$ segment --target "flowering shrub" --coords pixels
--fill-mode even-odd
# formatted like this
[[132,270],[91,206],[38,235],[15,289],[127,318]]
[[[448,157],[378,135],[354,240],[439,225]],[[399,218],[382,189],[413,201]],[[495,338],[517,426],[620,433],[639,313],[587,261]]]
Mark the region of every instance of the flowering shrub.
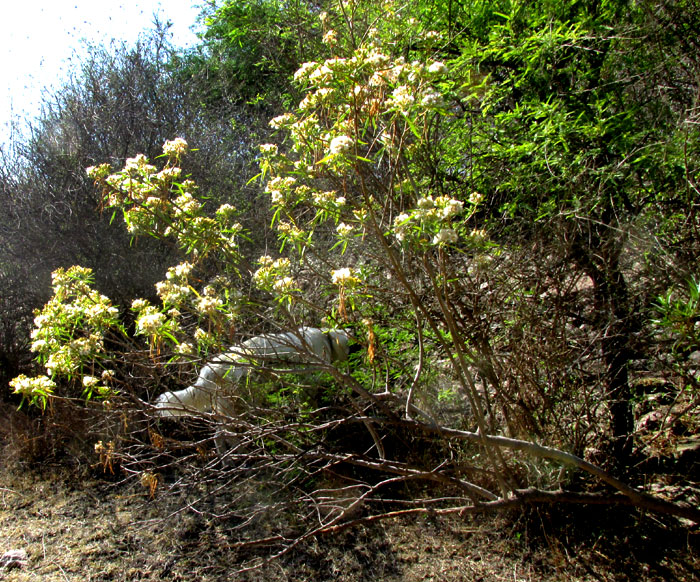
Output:
[[237,213],[234,207],[227,204],[220,207],[213,218],[206,215],[202,204],[196,197],[196,184],[190,179],[180,180],[182,172],[178,164],[189,149],[182,137],[164,143],[163,151],[167,159],[164,169],[158,171],[143,154],[127,159],[123,169],[113,173],[108,163],[86,169],[87,173],[103,189],[104,207],[122,211],[128,232],[135,236],[144,235],[173,238],[184,252],[198,262],[213,253],[221,254],[235,267],[239,260],[238,239],[243,233],[242,226],[235,220]]
[[[442,61],[429,59],[410,61],[380,49],[377,31],[369,31],[360,47],[344,49],[352,44],[338,31],[332,29],[333,16],[324,12],[321,17],[325,33],[324,42],[334,54],[324,60],[303,63],[293,77],[306,94],[295,109],[271,120],[270,125],[289,140],[286,148],[268,144],[261,146],[260,173],[274,213],[274,222],[281,242],[281,250],[294,249],[300,260],[316,250],[316,240],[335,239],[331,247],[340,253],[330,260],[326,282],[330,291],[338,294],[339,312],[347,317],[346,301],[353,294],[366,294],[369,282],[360,278],[359,271],[347,278],[345,264],[363,260],[359,257],[385,245],[393,252],[441,253],[453,248],[483,248],[488,237],[472,235],[483,196],[456,190],[426,174],[425,155],[436,148],[435,127],[448,136],[452,126],[461,127],[454,110],[459,101],[458,79]],[[428,43],[434,42],[415,20],[411,25]],[[350,248],[353,259],[341,258]],[[351,302],[350,307],[361,309],[361,302]],[[275,286],[266,279],[267,288]]]
[[[238,315],[240,296],[231,289],[230,278],[238,276],[239,238],[244,235],[234,207],[224,203],[210,218],[196,195],[196,185],[189,179],[181,180],[182,172],[178,164],[188,151],[188,145],[181,137],[164,143],[165,166],[159,171],[143,154],[127,159],[123,168],[115,172],[107,163],[87,168],[87,173],[103,191],[103,207],[121,211],[128,231],[135,236],[145,235],[174,240],[189,259],[168,269],[165,279],[155,285],[162,305],[156,306],[143,299],[136,299],[131,306],[135,316],[135,335],[147,339],[150,355],[156,355],[168,344],[177,355],[190,355],[196,350],[190,340],[194,339],[198,349],[206,351],[215,348]],[[127,333],[120,324],[118,310],[109,299],[92,288],[92,275],[89,269],[75,266],[66,270],[59,269],[53,273],[53,297],[36,317],[32,348],[47,374],[33,378],[21,376],[12,381],[13,389],[31,403],[45,407],[57,386],[56,379],[60,377],[79,386],[84,398],[111,395],[110,383],[114,381],[114,371],[97,374],[117,355],[105,353],[104,341],[107,334],[113,332],[123,339]],[[195,275],[203,261],[217,261],[221,266],[222,275],[201,286]]]
[[[135,301],[132,308],[136,314],[136,334],[148,338],[150,349],[160,351],[165,342],[175,346],[190,339],[181,322],[186,315],[208,329],[193,336],[201,349],[207,350],[219,343],[211,335],[212,330],[224,334],[239,314],[239,296],[232,289],[232,282],[239,278],[238,265],[240,261],[239,239],[245,236],[242,225],[237,221],[238,211],[231,204],[222,204],[210,217],[198,197],[196,184],[188,179],[181,180],[182,171],[178,165],[188,152],[188,144],[183,138],[177,138],[164,144],[163,150],[166,161],[164,168],[159,171],[142,154],[127,160],[122,170],[114,172],[106,165],[88,168],[87,172],[103,190],[105,208],[121,209],[128,231],[134,235],[145,235],[174,240],[189,260],[169,268],[165,279],[155,285],[163,307],[154,306],[142,300]],[[196,272],[205,261],[217,263],[223,274],[198,289],[196,283]],[[190,350],[183,351],[176,347],[176,352],[183,353]]]
[[[433,128],[439,125],[443,134],[449,134],[457,101],[457,82],[443,61],[424,58],[410,62],[380,49],[376,34],[368,32],[363,43],[352,49],[344,32],[331,29],[334,17],[326,13],[321,17],[330,58],[303,64],[295,74],[295,81],[306,94],[294,110],[271,120],[270,125],[289,139],[286,145],[263,143],[260,148],[261,177],[273,211],[273,224],[280,241],[281,258],[261,257],[252,278],[254,285],[289,311],[309,302],[300,292],[309,283],[322,286],[337,308],[337,316],[344,320],[372,317],[379,304],[363,300],[372,297],[371,288],[393,273],[362,257],[379,251],[440,254],[483,245],[486,233],[475,234],[475,220],[482,197],[448,189],[425,172],[423,156],[434,145]],[[198,196],[196,184],[183,175],[180,164],[190,148],[185,140],[177,138],[164,144],[162,168],[141,154],[128,159],[120,170],[103,164],[86,169],[103,193],[103,207],[121,214],[129,234],[171,240],[182,250],[185,260],[167,270],[165,278],[156,284],[160,306],[139,299],[131,306],[135,319],[135,335],[146,340],[151,354],[172,353],[177,357],[217,348],[230,333],[242,307],[241,295],[235,291],[241,260],[239,241],[245,236],[235,208],[227,203],[210,212]],[[50,374],[70,372],[60,350],[52,350]],[[72,342],[88,360],[98,352],[86,337]],[[311,266],[319,276],[310,282],[299,275]],[[408,284],[418,273],[398,276]],[[318,263],[316,254],[336,251]],[[208,276],[213,263],[221,275]],[[84,386],[96,386],[91,379]]]
[[[560,463],[588,471],[644,508],[645,497],[568,451],[589,451],[602,434],[632,435],[621,423],[605,427],[604,401],[616,419],[626,398],[628,324],[619,325],[632,311],[620,266],[629,224],[613,222],[607,239],[604,221],[628,211],[611,205],[623,180],[628,160],[637,161],[623,140],[607,143],[608,131],[630,128],[616,103],[626,99],[608,65],[601,68],[599,43],[588,44],[586,27],[548,27],[544,37],[534,33],[545,20],[535,18],[527,31],[527,7],[517,6],[512,14],[479,12],[477,23],[470,7],[450,2],[449,24],[439,35],[404,14],[428,12],[425,22],[439,22],[439,3],[337,1],[319,16],[324,47],[317,60],[303,63],[293,77],[304,96],[292,110],[271,120],[280,142],[259,145],[260,181],[271,206],[281,256],[263,255],[252,268],[241,258],[238,243],[244,235],[232,205],[209,210],[179,166],[189,147],[181,138],[165,143],[162,169],[138,154],[117,171],[104,164],[88,170],[104,193],[104,207],[121,214],[131,235],[165,238],[180,247],[184,256],[156,286],[159,301],[136,300],[131,306],[135,331],[126,346],[160,385],[164,362],[191,360],[223,346],[243,309],[254,310],[256,324],[279,318],[296,327],[322,319],[346,323],[365,348],[363,366],[348,352],[350,365],[323,369],[343,390],[328,390],[299,414],[286,395],[306,388],[288,375],[269,370],[283,386],[273,395],[228,419],[215,415],[206,420],[227,423],[219,434],[235,436],[226,471],[257,490],[246,507],[246,494],[236,495],[236,513],[248,511],[252,522],[269,511],[285,531],[262,539],[295,543],[278,508],[293,508],[295,521],[318,515],[321,521],[295,540],[337,529],[343,519],[356,520],[357,496],[331,496],[318,480],[324,470],[358,462],[356,487],[364,501],[380,499],[387,483],[416,482],[405,491],[420,492],[399,515],[430,511],[461,514],[538,499],[562,499]],[[11,385],[32,402],[45,405],[59,388],[58,375],[70,377],[87,398],[110,389],[115,375],[103,353],[103,335],[119,326],[111,305],[88,286],[72,295],[56,289],[55,304],[37,324],[34,346],[46,365],[46,375],[16,378]],[[658,323],[682,359],[697,346],[698,284],[658,299]],[[261,503],[257,483],[269,484],[270,466],[275,468],[274,489],[301,492],[300,505]],[[514,29],[524,29],[529,43],[546,48],[534,60],[512,39]],[[167,447],[162,436],[150,431],[147,447],[159,457]],[[601,69],[615,99],[596,102]],[[338,336],[328,332],[329,348],[342,355],[351,350]],[[236,289],[240,270],[250,277],[247,303]],[[106,468],[117,451],[101,442],[96,448]],[[213,468],[197,445],[197,478]],[[241,398],[251,395],[259,376],[241,378]],[[593,75],[574,75],[589,56],[596,55]],[[150,470],[141,479],[154,496],[159,482]],[[586,216],[584,200],[589,197],[602,213]],[[590,134],[597,153],[578,155]],[[592,291],[578,292],[583,273],[593,281]],[[687,367],[686,382],[694,387],[697,374]],[[368,520],[378,503],[366,503]],[[577,191],[575,205],[562,200]],[[548,76],[561,56],[555,78]]]
[[30,378],[21,375],[10,382],[14,391],[30,402],[45,407],[56,386],[55,377],[60,376],[71,380],[78,377],[84,396],[88,398],[96,391],[101,395],[108,395],[111,391],[93,375],[97,368],[109,362],[109,354],[105,353],[104,342],[108,332],[121,330],[117,308],[113,306],[108,298],[94,290],[91,269],[79,267],[72,267],[68,269],[57,269],[52,276],[53,296],[41,311],[37,312],[34,321],[32,350],[37,354],[37,359],[46,370],[46,375]]

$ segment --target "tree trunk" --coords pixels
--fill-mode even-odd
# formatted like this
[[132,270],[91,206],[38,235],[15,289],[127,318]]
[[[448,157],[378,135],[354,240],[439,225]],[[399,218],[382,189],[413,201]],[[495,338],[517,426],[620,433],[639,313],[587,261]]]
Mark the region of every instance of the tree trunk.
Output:
[[581,268],[593,281],[596,313],[595,324],[601,334],[601,348],[605,369],[605,379],[606,397],[611,416],[611,430],[613,442],[613,454],[621,466],[627,465],[632,449],[632,435],[634,428],[634,422],[629,381],[629,364],[633,354],[631,340],[635,327],[634,323],[635,319],[625,278],[619,263],[621,245],[616,241],[606,240],[602,237],[605,242],[591,247],[589,238],[587,248],[579,246],[576,259]]

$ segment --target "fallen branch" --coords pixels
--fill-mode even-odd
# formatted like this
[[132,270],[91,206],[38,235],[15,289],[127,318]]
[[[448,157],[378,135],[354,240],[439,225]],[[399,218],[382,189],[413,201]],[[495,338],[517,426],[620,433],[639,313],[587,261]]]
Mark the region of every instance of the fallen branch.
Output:
[[594,476],[618,491],[628,499],[631,505],[659,513],[668,514],[688,519],[700,525],[700,510],[696,508],[685,506],[670,502],[640,491],[611,475],[601,468],[586,461],[575,455],[550,447],[522,440],[499,436],[487,435],[482,435],[478,433],[442,427],[436,429],[429,425],[413,421],[403,420],[401,424],[413,429],[433,433],[437,433],[443,436],[481,443],[485,440],[490,444],[502,448],[521,451],[532,456],[555,460],[563,464],[573,466]]

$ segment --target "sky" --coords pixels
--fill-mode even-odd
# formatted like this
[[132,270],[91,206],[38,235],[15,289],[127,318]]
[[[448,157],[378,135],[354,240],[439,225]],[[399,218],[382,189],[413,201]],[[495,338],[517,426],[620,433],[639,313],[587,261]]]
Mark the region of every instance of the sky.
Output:
[[10,120],[18,121],[35,117],[40,112],[40,102],[44,88],[58,88],[71,69],[79,64],[87,43],[108,43],[112,39],[134,43],[142,31],[153,28],[154,14],[158,14],[160,21],[172,21],[173,43],[177,46],[186,46],[198,41],[192,29],[195,25],[201,0],[11,0],[4,4],[0,23],[0,144],[7,143],[11,135]]

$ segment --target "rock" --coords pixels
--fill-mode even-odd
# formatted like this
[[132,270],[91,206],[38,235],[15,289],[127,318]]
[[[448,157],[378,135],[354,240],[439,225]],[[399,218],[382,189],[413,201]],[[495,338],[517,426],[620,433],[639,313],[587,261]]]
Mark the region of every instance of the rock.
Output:
[[14,550],[10,550],[4,553],[0,559],[0,567],[9,570],[15,568],[21,568],[27,565],[28,555],[25,549],[16,549]]
[[637,431],[650,431],[659,429],[663,420],[668,419],[668,409],[656,409],[641,416],[637,423]]
[[682,406],[677,405],[675,406],[662,406],[642,415],[637,422],[637,430],[650,432],[663,429],[677,436],[688,434],[691,428],[682,414],[684,410]]

